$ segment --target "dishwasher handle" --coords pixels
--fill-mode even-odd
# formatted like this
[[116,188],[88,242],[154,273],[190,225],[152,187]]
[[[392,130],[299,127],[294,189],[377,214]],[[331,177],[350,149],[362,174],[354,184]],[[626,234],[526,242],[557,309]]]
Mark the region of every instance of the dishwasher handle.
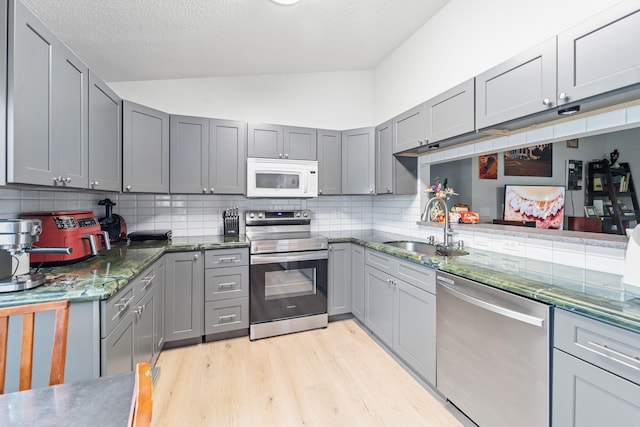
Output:
[[506,317],[522,322],[538,327],[544,327],[544,319],[526,314],[493,304],[471,296],[452,288],[444,283],[452,284],[452,280],[441,277],[438,277],[439,284],[442,288],[444,290],[454,296],[466,302],[481,308]]

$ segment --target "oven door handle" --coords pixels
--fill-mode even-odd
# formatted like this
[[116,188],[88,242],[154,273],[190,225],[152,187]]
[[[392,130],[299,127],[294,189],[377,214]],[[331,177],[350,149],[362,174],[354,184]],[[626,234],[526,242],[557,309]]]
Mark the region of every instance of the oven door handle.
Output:
[[323,250],[319,251],[293,252],[281,253],[250,255],[250,264],[268,264],[284,262],[323,260],[328,259],[328,250]]

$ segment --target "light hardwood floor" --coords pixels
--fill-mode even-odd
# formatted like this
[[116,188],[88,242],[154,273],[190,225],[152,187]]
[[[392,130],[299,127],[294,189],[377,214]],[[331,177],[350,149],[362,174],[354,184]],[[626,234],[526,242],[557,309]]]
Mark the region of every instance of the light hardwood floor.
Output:
[[246,337],[162,351],[157,364],[162,369],[154,391],[153,426],[410,426],[457,427],[463,425],[445,408],[444,403],[435,398],[400,366],[352,319],[330,323],[328,328],[275,337],[252,342]]

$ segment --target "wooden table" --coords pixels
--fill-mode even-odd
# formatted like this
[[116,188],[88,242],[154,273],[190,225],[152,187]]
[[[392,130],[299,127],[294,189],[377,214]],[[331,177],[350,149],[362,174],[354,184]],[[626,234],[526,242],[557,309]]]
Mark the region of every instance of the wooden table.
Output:
[[0,395],[0,426],[94,426],[98,427],[115,426],[122,427],[127,425],[135,379],[133,372],[58,385]]

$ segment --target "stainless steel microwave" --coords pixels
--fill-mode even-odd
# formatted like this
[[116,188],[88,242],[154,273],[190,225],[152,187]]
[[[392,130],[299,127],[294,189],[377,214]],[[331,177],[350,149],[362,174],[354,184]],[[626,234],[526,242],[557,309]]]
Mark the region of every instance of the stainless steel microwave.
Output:
[[247,158],[247,197],[282,198],[309,198],[318,196],[318,161],[300,160],[257,158]]

